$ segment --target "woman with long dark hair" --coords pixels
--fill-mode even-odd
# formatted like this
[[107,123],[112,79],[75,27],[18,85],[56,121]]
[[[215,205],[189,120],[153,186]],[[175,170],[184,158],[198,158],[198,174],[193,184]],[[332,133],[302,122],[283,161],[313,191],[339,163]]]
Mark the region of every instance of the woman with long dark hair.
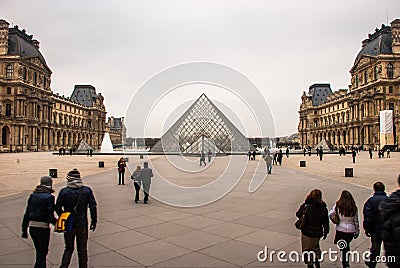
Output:
[[[326,203],[322,199],[322,192],[317,189],[313,189],[306,198],[304,203],[300,207],[296,213],[297,218],[301,218],[305,213],[305,223],[304,227],[301,231],[301,243],[303,252],[313,252],[316,258],[310,259],[305,259],[305,263],[307,264],[307,267],[314,267],[319,268],[320,266],[321,251],[319,243],[322,236],[325,240],[329,232],[329,227],[328,212]],[[309,256],[306,253],[305,256]]]
[[359,231],[358,209],[354,199],[350,192],[346,190],[343,190],[340,197],[332,209],[329,214],[330,219],[333,220],[336,214],[338,218],[338,223],[336,220],[336,232],[334,242],[337,245],[341,252],[341,259],[343,268],[350,267],[349,262],[349,258],[348,253],[350,250],[350,244],[352,240],[357,238],[359,235],[360,229]]

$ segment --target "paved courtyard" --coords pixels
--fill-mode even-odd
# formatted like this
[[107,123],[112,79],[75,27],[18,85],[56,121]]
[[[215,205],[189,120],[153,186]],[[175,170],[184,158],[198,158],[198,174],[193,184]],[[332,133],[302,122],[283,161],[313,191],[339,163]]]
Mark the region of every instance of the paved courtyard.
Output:
[[[30,188],[37,184],[40,176],[47,174],[49,168],[58,165],[60,178],[56,178],[56,192],[65,185],[65,172],[74,167],[80,168],[85,183],[93,188],[98,204],[98,213],[99,221],[97,229],[89,234],[89,266],[94,267],[267,267],[304,267],[301,263],[279,263],[275,258],[273,262],[259,262],[256,255],[266,246],[270,250],[296,251],[300,252],[299,231],[294,228],[295,213],[309,191],[315,188],[322,189],[324,199],[331,208],[343,189],[351,191],[356,199],[360,212],[364,203],[371,194],[370,186],[378,178],[384,180],[388,185],[388,193],[396,189],[395,181],[399,172],[400,154],[392,152],[392,158],[369,160],[365,153],[360,153],[355,167],[355,178],[344,178],[344,167],[351,167],[351,157],[341,158],[337,155],[327,155],[321,163],[315,156],[307,158],[307,168],[298,168],[299,161],[305,158],[301,155],[292,155],[288,158],[284,157],[282,166],[274,166],[273,172],[255,193],[247,193],[251,178],[256,169],[257,161],[250,161],[247,166],[239,183],[223,198],[208,205],[192,208],[182,208],[166,205],[151,198],[149,204],[134,204],[133,199],[133,188],[127,174],[126,185],[122,186],[117,185],[116,156],[96,156],[89,158],[82,156],[64,156],[62,163],[52,164],[61,158],[45,153],[0,154],[1,171],[0,182],[3,188],[12,185],[0,199],[0,267],[32,267],[34,256],[34,249],[31,239],[20,239],[22,218]],[[229,159],[228,157],[219,157],[206,169],[199,172],[185,172],[177,171],[162,157],[153,157],[150,166],[156,166],[160,173],[174,183],[186,186],[196,186],[209,183],[222,172]],[[64,245],[62,234],[52,233],[48,263],[48,267],[59,267]],[[359,238],[352,242],[351,249],[361,253],[369,249],[369,241],[363,232]],[[21,158],[27,163],[35,163],[34,167],[26,166],[27,170],[24,174],[14,170],[12,165],[3,165],[9,161],[16,165],[16,158]],[[322,250],[337,249],[333,243],[334,225],[331,223],[331,231],[327,239],[321,242]],[[144,162],[137,156],[130,156],[128,162],[131,168]],[[339,262],[330,262],[326,260],[322,267],[340,267]],[[99,169],[96,163],[101,160],[106,160],[106,169]],[[71,267],[77,267],[77,258],[75,253]],[[246,161],[246,156],[234,156],[236,160]],[[362,262],[351,267],[366,267]],[[10,173],[18,181],[10,182]],[[41,172],[34,171],[30,171],[36,166]],[[193,162],[193,167],[197,166],[197,158]],[[159,179],[157,175],[154,179],[155,185]],[[261,167],[265,167],[265,163],[261,162]]]

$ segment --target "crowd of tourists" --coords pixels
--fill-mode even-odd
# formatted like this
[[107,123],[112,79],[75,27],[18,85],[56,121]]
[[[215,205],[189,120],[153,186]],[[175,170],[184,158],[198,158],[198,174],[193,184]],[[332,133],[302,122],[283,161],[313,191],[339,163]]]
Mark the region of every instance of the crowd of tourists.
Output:
[[[303,252],[314,253],[312,254],[304,254],[307,267],[320,267],[321,256],[320,239],[326,239],[330,230],[329,225],[329,218],[335,225],[335,234],[333,242],[337,245],[341,253],[340,259],[342,263],[343,268],[350,267],[350,245],[353,239],[357,239],[360,235],[359,218],[358,208],[352,194],[346,190],[342,191],[339,198],[329,212],[326,204],[322,198],[322,192],[318,189],[314,189],[307,196],[305,200],[296,213],[298,220],[295,224],[296,228],[301,229],[301,246]],[[363,207],[363,219],[362,226],[367,237],[370,237],[371,243],[369,258],[364,262],[369,267],[376,267],[382,258],[380,257],[382,241],[384,246],[386,265],[391,268],[400,267],[400,189],[393,193],[388,197],[385,191],[385,185],[381,182],[376,182],[373,186],[374,194],[365,203]],[[400,188],[400,174],[398,177],[398,184]]]

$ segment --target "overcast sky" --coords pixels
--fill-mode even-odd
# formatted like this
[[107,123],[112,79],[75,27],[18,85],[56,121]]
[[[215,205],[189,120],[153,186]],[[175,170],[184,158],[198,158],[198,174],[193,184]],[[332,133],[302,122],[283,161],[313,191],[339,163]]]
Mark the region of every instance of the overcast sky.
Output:
[[[314,83],[330,83],[333,90],[347,88],[350,81],[349,71],[364,39],[378,27],[400,17],[400,0],[322,1],[318,0],[300,1],[228,1],[210,0],[192,1],[188,0],[176,1],[163,0],[157,1],[80,1],[74,0],[62,1],[0,0],[0,17],[34,35],[40,42],[40,49],[53,73],[51,86],[53,91],[69,96],[75,84],[91,84],[104,95],[108,116],[123,117],[135,92],[149,78],[168,67],[187,62],[198,61],[213,62],[229,66],[241,72],[255,83],[267,100],[273,115],[278,136],[288,135],[297,132],[299,106],[301,94]],[[187,94],[187,100],[196,99],[202,93],[200,88],[198,95]],[[180,106],[182,99],[176,104],[171,96],[171,106]],[[249,129],[247,136],[257,135],[255,130]],[[241,111],[229,106],[240,117]],[[162,129],[166,119],[160,125]],[[153,136],[160,135],[154,131]]]

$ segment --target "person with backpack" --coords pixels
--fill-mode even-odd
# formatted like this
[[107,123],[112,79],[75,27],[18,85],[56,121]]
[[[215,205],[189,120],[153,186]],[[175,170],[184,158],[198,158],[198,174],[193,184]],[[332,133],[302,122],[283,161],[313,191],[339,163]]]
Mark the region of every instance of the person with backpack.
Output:
[[[389,268],[400,268],[400,188],[398,190],[392,193],[387,199],[382,201],[379,206],[379,209],[382,222],[382,238],[385,250],[386,264]],[[400,187],[400,175],[398,175],[398,184]]]
[[29,197],[22,224],[22,238],[28,238],[28,226],[29,228],[29,232],[34,244],[36,252],[36,259],[34,267],[37,268],[46,268],[46,257],[49,251],[50,235],[50,224],[56,224],[56,219],[54,216],[55,207],[54,200],[55,202],[54,191],[52,188],[53,182],[51,176],[44,176],[40,178],[40,183]]
[[89,207],[91,218],[90,230],[95,231],[97,224],[97,204],[91,188],[87,186],[84,186],[80,173],[76,168],[67,173],[67,187],[60,190],[56,203],[56,211],[59,216],[64,212],[69,212],[73,214],[73,229],[64,233],[65,249],[62,258],[62,262],[60,268],[65,268],[69,266],[74,249],[75,239],[77,245],[79,268],[86,268],[88,264],[87,248],[88,234],[88,223],[87,210]]
[[364,218],[363,223],[363,227],[365,231],[366,236],[371,238],[371,244],[369,261],[366,261],[367,266],[371,268],[376,267],[377,263],[377,256],[381,256],[380,255],[382,240],[382,222],[379,215],[379,204],[384,200],[388,198],[385,192],[385,185],[381,182],[376,182],[373,186],[374,192],[373,196],[368,199],[364,205],[363,212]]

